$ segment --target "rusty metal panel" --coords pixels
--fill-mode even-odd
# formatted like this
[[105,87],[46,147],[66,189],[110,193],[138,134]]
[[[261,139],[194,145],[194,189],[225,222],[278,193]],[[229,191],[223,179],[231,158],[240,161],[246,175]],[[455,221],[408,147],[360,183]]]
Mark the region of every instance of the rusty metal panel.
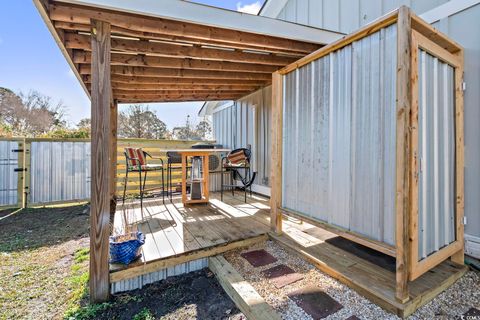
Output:
[[418,246],[420,260],[437,251],[455,240],[455,133],[454,72],[454,68],[420,49],[419,54],[419,148],[420,167],[419,184],[419,225],[418,230],[419,248]]

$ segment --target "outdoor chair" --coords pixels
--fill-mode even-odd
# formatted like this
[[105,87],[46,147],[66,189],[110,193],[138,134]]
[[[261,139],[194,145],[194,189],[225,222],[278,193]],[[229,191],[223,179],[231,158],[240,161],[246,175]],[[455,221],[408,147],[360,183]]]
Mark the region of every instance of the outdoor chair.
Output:
[[[172,180],[173,180],[172,176],[172,172],[175,171],[182,171],[182,163],[181,154],[177,152],[171,151],[170,151],[166,153],[167,157],[167,184],[168,194],[171,202],[172,200],[172,196],[173,192],[172,189],[173,185]],[[188,175],[188,169],[191,167],[187,165],[186,172],[187,170],[187,177]]]
[[[124,205],[125,201],[128,180],[128,176],[129,172],[138,172],[139,176],[139,182],[140,204],[143,217],[143,199],[145,191],[145,187],[147,175],[148,172],[153,171],[161,171],[162,197],[163,204],[165,203],[164,194],[165,189],[164,178],[164,164],[162,159],[160,158],[153,157],[148,153],[144,151],[140,148],[126,148],[124,153],[126,161],[126,172],[124,184],[123,203]],[[153,159],[160,160],[160,164],[147,164],[147,157]],[[142,173],[143,175],[143,183],[142,180]]]
[[[250,195],[252,195],[252,185],[256,176],[256,172],[251,173],[251,168],[250,164],[251,156],[251,150],[246,148],[237,148],[239,149],[232,150],[227,156],[222,158],[221,175],[221,199],[223,202],[223,194],[224,188],[231,188],[232,192],[232,196],[234,196],[234,192],[237,187],[244,189],[245,202],[247,202],[247,189],[250,188]],[[230,172],[231,176],[231,184],[224,184],[224,172]],[[236,185],[238,180],[242,185]]]

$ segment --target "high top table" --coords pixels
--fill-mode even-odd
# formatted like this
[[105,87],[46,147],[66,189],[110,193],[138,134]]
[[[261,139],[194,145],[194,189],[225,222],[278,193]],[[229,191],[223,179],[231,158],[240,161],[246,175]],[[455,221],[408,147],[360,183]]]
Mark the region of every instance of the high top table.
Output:
[[[161,149],[160,152],[176,152],[181,155],[182,163],[182,203],[185,205],[197,203],[209,203],[209,156],[214,153],[223,152],[230,152],[230,149],[169,149],[167,150]],[[201,199],[189,199],[187,193],[187,157],[200,157],[202,161],[203,172],[201,181],[203,186],[203,193]]]

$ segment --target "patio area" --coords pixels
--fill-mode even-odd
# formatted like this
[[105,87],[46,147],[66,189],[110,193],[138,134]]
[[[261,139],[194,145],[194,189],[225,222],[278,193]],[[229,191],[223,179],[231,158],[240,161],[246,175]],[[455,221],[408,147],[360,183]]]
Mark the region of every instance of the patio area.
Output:
[[[222,253],[236,248],[253,244],[267,239],[267,233],[269,229],[269,219],[270,209],[267,198],[255,195],[248,198],[248,203],[243,202],[243,192],[238,192],[235,197],[230,193],[225,193],[223,203],[220,199],[220,193],[211,193],[209,205],[200,204],[187,206],[182,205],[181,196],[174,197],[172,202],[166,199],[164,205],[161,198],[145,199],[143,221],[139,201],[126,201],[125,206],[118,204],[114,219],[114,230],[122,228],[124,209],[126,215],[134,218],[128,221],[138,226],[139,230],[146,236],[145,244],[142,248],[142,255],[141,259],[127,266],[119,265],[111,265],[111,271],[110,278],[112,283],[137,277],[171,267],[181,265],[204,258]],[[119,291],[129,288],[123,287]]]

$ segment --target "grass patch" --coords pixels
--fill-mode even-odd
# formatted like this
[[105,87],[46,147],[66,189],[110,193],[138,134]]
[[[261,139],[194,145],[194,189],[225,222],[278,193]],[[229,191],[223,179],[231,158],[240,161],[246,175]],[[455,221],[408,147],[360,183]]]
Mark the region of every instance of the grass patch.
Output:
[[105,308],[100,305],[94,305],[82,307],[82,303],[88,298],[88,285],[89,277],[88,268],[84,268],[89,258],[89,248],[83,248],[77,250],[74,254],[74,263],[71,268],[72,273],[70,277],[66,279],[71,291],[71,294],[67,303],[68,307],[64,315],[64,319],[89,319],[95,315],[99,311]]
[[143,308],[140,312],[133,317],[133,320],[154,320],[155,318],[151,311],[147,308]]

